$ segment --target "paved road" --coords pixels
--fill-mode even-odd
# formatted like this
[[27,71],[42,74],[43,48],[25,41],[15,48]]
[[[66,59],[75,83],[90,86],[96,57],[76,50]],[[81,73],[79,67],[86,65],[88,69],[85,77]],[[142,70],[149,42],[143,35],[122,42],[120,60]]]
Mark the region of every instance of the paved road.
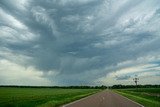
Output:
[[127,97],[124,97],[118,94],[108,90],[106,90],[101,92],[100,92],[96,94],[90,96],[77,101],[71,103],[63,106],[64,107],[143,107],[143,106],[126,98]]

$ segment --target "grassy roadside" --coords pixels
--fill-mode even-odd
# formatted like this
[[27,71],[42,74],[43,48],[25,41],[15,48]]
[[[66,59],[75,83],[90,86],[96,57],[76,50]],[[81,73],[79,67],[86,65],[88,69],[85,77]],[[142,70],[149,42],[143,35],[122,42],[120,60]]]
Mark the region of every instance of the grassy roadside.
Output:
[[67,94],[67,96],[62,96],[66,99],[60,99],[52,100],[40,105],[37,106],[40,107],[58,107],[65,104],[75,101],[88,96],[96,93],[97,92],[92,92],[90,93],[86,93],[78,95],[78,93],[75,97],[75,95],[70,95],[69,98]]
[[130,99],[143,105],[146,107],[160,107],[160,97],[157,95],[156,97],[155,94],[156,96],[155,92],[159,93],[159,88],[158,90],[156,89],[147,89],[149,90],[143,89],[139,90],[133,89],[127,89],[129,90],[125,89],[121,89],[117,90],[113,90],[113,91],[118,93]]
[[48,107],[52,106],[53,107],[57,107],[66,103],[71,102],[76,100],[87,96],[95,93],[101,90],[99,89],[62,89],[44,88],[12,88],[6,87],[4,88],[0,88],[0,107],[36,107],[34,106],[43,107]]

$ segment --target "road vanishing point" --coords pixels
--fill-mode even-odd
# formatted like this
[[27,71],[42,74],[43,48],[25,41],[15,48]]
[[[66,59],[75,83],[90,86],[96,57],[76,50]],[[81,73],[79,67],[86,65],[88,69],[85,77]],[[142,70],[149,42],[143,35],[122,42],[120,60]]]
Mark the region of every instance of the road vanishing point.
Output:
[[129,99],[114,92],[109,90],[105,90],[105,91],[100,92],[92,95],[85,98],[83,98],[79,100],[73,102],[62,106],[63,107],[144,107],[144,106]]

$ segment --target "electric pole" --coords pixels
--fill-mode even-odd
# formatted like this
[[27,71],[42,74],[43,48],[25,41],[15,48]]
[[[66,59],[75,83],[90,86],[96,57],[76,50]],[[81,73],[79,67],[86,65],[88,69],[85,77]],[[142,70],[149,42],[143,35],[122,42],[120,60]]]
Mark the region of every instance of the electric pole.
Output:
[[139,83],[139,79],[136,74],[134,79],[133,77],[133,81],[135,82],[137,88],[138,81]]

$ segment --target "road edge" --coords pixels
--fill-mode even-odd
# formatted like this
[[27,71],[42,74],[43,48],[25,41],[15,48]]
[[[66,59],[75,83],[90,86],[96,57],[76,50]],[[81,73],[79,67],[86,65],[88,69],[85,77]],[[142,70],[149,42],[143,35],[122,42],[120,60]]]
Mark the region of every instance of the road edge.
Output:
[[[73,104],[86,99],[93,96],[94,95],[99,93],[99,92],[103,92],[101,91],[97,92],[95,93],[85,97],[78,100],[76,100],[67,104],[62,105],[61,107],[65,107],[69,105]],[[104,91],[104,90],[103,89],[103,91]]]
[[128,100],[142,107],[146,107],[141,104],[128,98],[120,94],[113,91],[111,92],[113,92],[118,95],[119,95]]

